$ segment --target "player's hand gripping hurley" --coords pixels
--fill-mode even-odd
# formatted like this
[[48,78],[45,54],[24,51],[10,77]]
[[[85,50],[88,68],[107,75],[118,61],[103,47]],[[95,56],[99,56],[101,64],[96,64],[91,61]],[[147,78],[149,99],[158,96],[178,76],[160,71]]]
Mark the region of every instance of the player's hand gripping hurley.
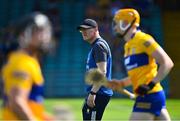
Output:
[[[107,80],[107,79],[99,69],[95,68],[96,69],[91,69],[86,73],[85,78],[85,82],[90,85],[97,85],[102,86],[109,87],[108,84],[109,86],[111,82]],[[134,99],[135,97],[135,95],[127,90],[122,88],[119,88],[114,91],[117,91],[119,93],[126,95],[131,99]]]

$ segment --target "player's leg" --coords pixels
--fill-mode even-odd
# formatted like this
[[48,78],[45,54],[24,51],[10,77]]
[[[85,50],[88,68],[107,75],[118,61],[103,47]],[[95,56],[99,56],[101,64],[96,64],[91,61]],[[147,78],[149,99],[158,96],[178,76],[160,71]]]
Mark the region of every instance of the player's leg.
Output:
[[162,91],[159,96],[160,97],[159,100],[161,100],[162,104],[161,102],[162,106],[163,107],[161,107],[159,115],[156,115],[156,119],[158,120],[162,120],[169,121],[171,120],[168,112],[166,108],[165,100],[166,102],[166,100],[164,92]]
[[140,112],[132,112],[132,113],[129,120],[131,121],[140,120],[144,120],[153,121],[155,117],[154,115],[150,113]]
[[133,108],[133,112],[130,118],[130,120],[154,120],[156,116],[157,117],[160,116],[161,112],[161,111],[165,106],[165,96],[163,91],[159,91],[159,92],[149,94],[142,96],[138,96],[136,99],[136,101]]
[[161,112],[160,116],[158,116],[154,119],[158,120],[169,121],[171,121],[170,116],[166,108],[163,108],[161,111]]

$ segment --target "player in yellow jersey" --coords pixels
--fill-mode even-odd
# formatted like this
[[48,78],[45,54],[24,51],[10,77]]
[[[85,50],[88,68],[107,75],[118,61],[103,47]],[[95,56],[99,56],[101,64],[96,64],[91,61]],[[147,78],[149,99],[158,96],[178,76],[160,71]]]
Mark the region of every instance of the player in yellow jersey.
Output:
[[49,120],[48,116],[46,116],[45,111],[43,105],[43,85],[44,81],[41,70],[38,58],[42,52],[47,51],[51,43],[52,35],[52,31],[51,24],[47,16],[40,13],[36,12],[26,16],[16,23],[14,30],[15,34],[16,34],[19,41],[20,47],[19,49],[11,53],[10,54],[7,61],[2,70],[2,75],[4,88],[4,92],[2,112],[2,116],[3,120],[33,120],[31,121],[40,120]]
[[120,37],[124,39],[126,43],[124,47],[125,51],[124,57],[125,61],[124,62],[128,73],[128,77],[122,80],[118,80],[114,79],[109,86],[115,90],[120,87],[124,87],[132,84],[134,93],[137,95],[131,116],[130,115],[130,120],[164,120],[169,121],[170,117],[167,110],[165,106],[165,95],[161,85],[160,86],[160,81],[164,79],[170,71],[173,66],[173,63],[169,56],[166,53],[158,44],[153,38],[153,37],[143,32],[138,29],[140,21],[140,17],[138,12],[134,9],[119,9],[116,13],[113,19],[113,29],[116,34]]

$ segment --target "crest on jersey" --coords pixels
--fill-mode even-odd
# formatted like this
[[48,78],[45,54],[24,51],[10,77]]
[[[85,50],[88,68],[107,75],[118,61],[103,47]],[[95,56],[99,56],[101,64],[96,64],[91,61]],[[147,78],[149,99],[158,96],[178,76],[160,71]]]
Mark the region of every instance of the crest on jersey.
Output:
[[136,53],[136,48],[134,46],[131,50],[133,55],[134,54]]
[[148,47],[152,44],[148,41],[147,41],[142,44],[146,47]]

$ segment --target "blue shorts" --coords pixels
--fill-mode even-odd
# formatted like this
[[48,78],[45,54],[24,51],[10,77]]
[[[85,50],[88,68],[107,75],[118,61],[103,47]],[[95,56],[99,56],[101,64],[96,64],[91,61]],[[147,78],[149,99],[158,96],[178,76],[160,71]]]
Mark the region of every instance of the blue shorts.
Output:
[[133,108],[133,112],[148,112],[153,114],[157,116],[160,116],[161,110],[161,109],[166,108],[166,106],[165,102],[166,98],[164,92],[165,91],[159,91],[159,92],[148,94],[143,96],[139,96],[137,97]]

